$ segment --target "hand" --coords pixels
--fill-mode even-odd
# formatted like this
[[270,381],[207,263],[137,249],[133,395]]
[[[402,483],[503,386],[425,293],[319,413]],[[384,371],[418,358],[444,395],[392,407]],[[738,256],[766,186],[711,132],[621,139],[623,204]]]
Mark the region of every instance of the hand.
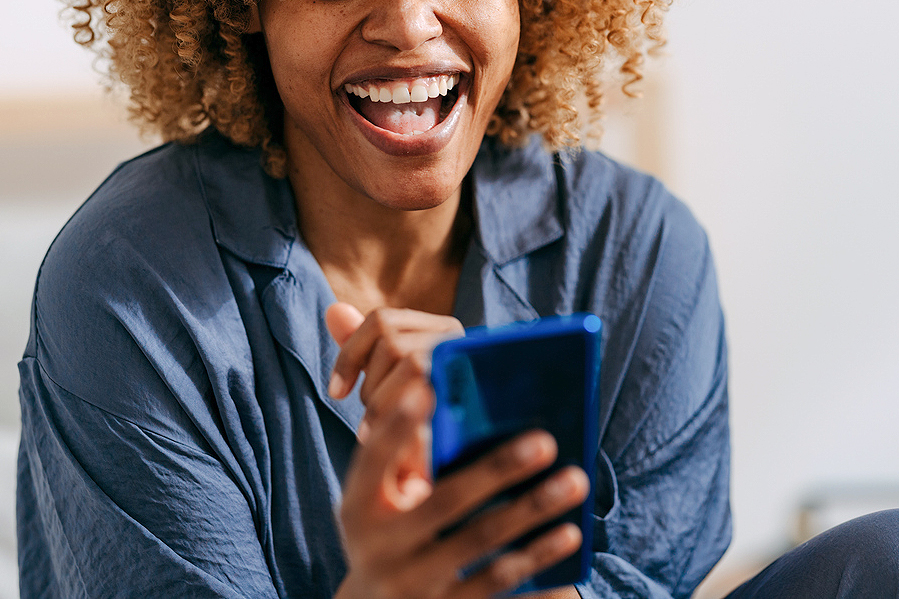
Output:
[[522,581],[573,553],[582,544],[579,528],[565,523],[547,532],[523,548],[505,554],[462,581],[458,574],[463,568],[532,529],[580,504],[588,494],[589,482],[581,469],[565,468],[520,497],[481,514],[447,536],[440,533],[499,492],[546,468],[556,457],[556,444],[549,434],[538,431],[529,432],[495,450],[468,467],[439,480],[430,493],[420,495],[412,502],[395,499],[412,497],[402,486],[404,478],[399,472],[405,445],[416,442],[417,429],[429,418],[430,405],[426,398],[412,394],[399,401],[394,411],[374,423],[368,444],[358,447],[347,478],[340,514],[344,532],[349,572],[335,596],[341,599],[367,598],[380,599],[450,598],[486,598],[517,587]]
[[384,308],[373,311],[366,318],[354,307],[345,303],[335,303],[326,311],[326,322],[333,337],[341,347],[328,389],[329,395],[338,400],[349,394],[361,372],[365,375],[360,391],[360,398],[367,411],[357,434],[363,443],[370,425],[379,415],[390,410],[393,402],[399,395],[402,388],[421,380],[428,384],[431,350],[443,340],[464,335],[464,328],[455,318],[416,311]]
[[485,597],[516,587],[521,581],[576,551],[581,542],[580,531],[574,525],[563,525],[549,531],[525,547],[504,555],[471,577],[459,581],[458,572],[467,565],[582,502],[590,489],[585,473],[576,467],[562,470],[521,497],[482,514],[448,536],[439,533],[496,494],[546,468],[554,461],[557,447],[549,434],[534,431],[504,445],[470,466],[433,484],[429,476],[430,420],[434,399],[428,378],[431,348],[442,339],[463,333],[457,320],[408,310],[377,310],[366,318],[348,304],[334,304],[325,315],[330,331],[342,347],[329,390],[333,397],[345,397],[362,371],[366,374],[360,393],[367,410],[359,436],[367,442],[358,448],[347,477],[340,514],[350,571],[338,592],[338,597]]
[[[341,347],[329,385],[329,395],[337,399],[345,397],[353,387],[361,373],[366,374],[360,390],[360,399],[367,409],[356,433],[361,443],[365,443],[371,426],[382,414],[389,413],[402,396],[417,395],[433,406],[433,393],[429,380],[431,350],[444,338],[464,335],[464,329],[457,319],[417,311],[381,308],[373,311],[366,318],[351,304],[337,302],[326,311],[326,322],[333,337]],[[403,448],[402,459],[395,465],[396,491],[393,499],[397,505],[411,505],[430,492],[430,424],[425,422],[420,425],[415,437]]]

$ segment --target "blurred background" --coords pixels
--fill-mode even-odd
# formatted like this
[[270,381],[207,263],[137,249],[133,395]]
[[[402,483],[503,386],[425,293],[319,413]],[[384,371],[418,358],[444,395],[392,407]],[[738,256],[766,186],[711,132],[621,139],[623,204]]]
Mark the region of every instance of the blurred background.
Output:
[[[895,0],[816,1],[808,0],[676,0],[668,19],[669,42],[643,84],[645,99],[631,103],[612,96],[603,150],[658,176],[691,207],[708,231],[716,257],[731,350],[732,495],[735,532],[731,549],[696,596],[718,597],[790,546],[834,524],[866,512],[899,505],[899,192],[894,177],[899,169],[899,54],[893,46],[899,6]],[[54,0],[0,0],[5,16],[0,22],[0,311],[0,599],[17,598],[14,519],[15,456],[19,426],[16,365],[26,342],[31,292],[42,254],[67,218],[118,162],[152,145],[124,123],[121,108],[102,94],[91,54],[78,48],[58,18],[60,4]]]

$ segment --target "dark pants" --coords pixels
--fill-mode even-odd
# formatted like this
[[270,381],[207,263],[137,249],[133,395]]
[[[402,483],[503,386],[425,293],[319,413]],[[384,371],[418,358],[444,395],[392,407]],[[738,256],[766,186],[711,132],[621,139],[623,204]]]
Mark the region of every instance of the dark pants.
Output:
[[848,522],[823,533],[780,557],[759,574],[733,591],[726,599],[764,598],[899,598],[899,508],[870,514]]

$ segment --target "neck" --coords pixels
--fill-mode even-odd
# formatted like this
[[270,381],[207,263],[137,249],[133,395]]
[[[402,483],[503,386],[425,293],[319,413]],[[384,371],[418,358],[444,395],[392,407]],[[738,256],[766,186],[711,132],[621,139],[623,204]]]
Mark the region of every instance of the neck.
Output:
[[378,307],[410,308],[435,313],[451,314],[470,227],[469,210],[464,207],[462,186],[449,197],[430,208],[419,210],[403,210],[382,205],[331,178],[315,176],[315,171],[291,169],[290,178],[296,198],[300,230],[309,249],[320,265],[338,300],[352,304],[365,314]]

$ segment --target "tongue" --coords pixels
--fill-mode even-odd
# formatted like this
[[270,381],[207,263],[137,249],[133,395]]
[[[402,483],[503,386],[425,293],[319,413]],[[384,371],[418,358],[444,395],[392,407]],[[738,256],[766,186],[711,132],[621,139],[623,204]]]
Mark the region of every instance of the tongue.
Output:
[[360,113],[376,126],[398,134],[408,134],[415,131],[424,132],[429,130],[438,124],[442,98],[438,97],[419,103],[395,104],[390,102],[384,103],[375,103],[365,99],[360,102]]

